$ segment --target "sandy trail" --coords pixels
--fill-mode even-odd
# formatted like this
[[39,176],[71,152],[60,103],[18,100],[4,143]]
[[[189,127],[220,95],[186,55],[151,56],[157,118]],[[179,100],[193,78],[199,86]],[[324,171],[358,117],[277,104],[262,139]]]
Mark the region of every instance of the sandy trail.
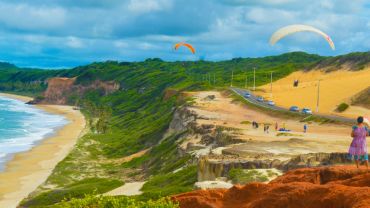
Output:
[[[63,115],[69,122],[69,123],[59,130],[56,134],[49,138],[44,140],[39,144],[28,151],[15,154],[13,159],[7,163],[4,172],[0,172],[0,207],[9,208],[16,207],[19,202],[46,180],[54,168],[70,151],[73,147],[83,131],[85,127],[85,121],[84,117],[80,112],[75,110],[70,106],[44,105],[38,105],[39,108],[51,113]],[[1,95],[25,101],[28,101],[32,98],[5,94],[1,94]]]
[[[335,114],[345,116],[350,118],[354,118],[360,115],[370,115],[370,110],[362,107],[351,107],[343,113],[337,113],[334,111],[338,105],[344,102],[350,104],[353,96],[370,86],[370,68],[359,71],[340,70],[328,73],[318,70],[307,72],[303,72],[301,71],[295,72],[288,76],[273,83],[273,99],[277,105],[288,108],[293,105],[296,105],[300,107],[308,107],[315,111],[317,100],[317,90],[318,80],[321,79],[320,84],[320,102],[319,109],[320,113],[329,114]],[[269,84],[259,88],[266,92],[256,92],[260,95],[270,99],[270,85]],[[293,83],[295,79],[299,79],[299,87],[293,87]]]
[[140,190],[143,186],[146,183],[144,182],[132,182],[130,183],[126,183],[122,186],[108,192],[103,195],[108,196],[114,196],[121,195],[130,196],[139,195],[143,193]]
[[[202,117],[197,119],[197,123],[202,124],[211,124],[240,129],[237,133],[237,137],[253,143],[234,145],[229,146],[229,148],[234,148],[239,151],[269,152],[272,153],[297,154],[316,152],[346,152],[352,139],[350,138],[351,126],[328,124],[318,124],[316,123],[308,124],[308,133],[303,133],[303,123],[295,120],[286,120],[274,117],[264,113],[255,111],[242,104],[233,103],[231,98],[223,96],[220,92],[212,91],[201,91],[203,92],[190,93],[195,99],[195,104],[190,109]],[[292,131],[283,136],[274,130],[274,124],[277,122],[280,127],[284,125]],[[244,121],[255,121],[261,124],[259,129],[253,129],[251,124],[240,124]],[[273,124],[270,128],[270,133],[264,133],[262,123],[269,123]],[[210,101],[204,98],[210,95],[216,95],[215,99]]]

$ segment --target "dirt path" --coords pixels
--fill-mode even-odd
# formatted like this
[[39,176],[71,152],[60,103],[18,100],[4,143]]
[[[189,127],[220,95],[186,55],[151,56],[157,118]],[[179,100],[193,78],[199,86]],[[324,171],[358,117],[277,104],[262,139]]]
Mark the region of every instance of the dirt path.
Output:
[[139,195],[143,193],[140,190],[143,186],[146,183],[144,182],[133,182],[131,183],[126,183],[122,186],[115,189],[104,194],[106,196],[116,196],[121,195],[130,196]]

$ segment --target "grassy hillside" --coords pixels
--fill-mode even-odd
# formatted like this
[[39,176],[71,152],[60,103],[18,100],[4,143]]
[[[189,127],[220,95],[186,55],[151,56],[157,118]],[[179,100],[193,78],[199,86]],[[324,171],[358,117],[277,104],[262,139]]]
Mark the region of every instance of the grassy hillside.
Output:
[[353,52],[355,53],[351,53],[343,55],[332,57],[328,57],[324,59],[323,59],[316,64],[311,66],[310,69],[321,68],[326,68],[327,72],[340,69],[349,69],[354,71],[363,69],[370,64],[370,52]]
[[[215,88],[224,88],[230,86],[232,71],[234,75],[233,86],[244,87],[247,75],[248,83],[252,82],[253,67],[256,67],[256,84],[261,85],[270,81],[270,72],[274,71],[274,79],[278,79],[287,75],[294,71],[310,67],[326,58],[299,52],[261,58],[239,58],[228,61],[214,62],[203,61],[189,62],[165,62],[159,59],[149,59],[143,62],[112,62],[96,63],[72,69],[47,71],[34,69],[24,70],[8,66],[0,69],[0,91],[4,91],[31,95],[36,96],[41,95],[47,86],[46,79],[53,77],[77,77],[76,85],[86,85],[95,80],[108,81],[114,81],[120,85],[120,90],[104,97],[99,90],[91,90],[79,96],[80,100],[79,104],[88,120],[90,132],[81,138],[71,153],[61,162],[57,166],[45,184],[38,188],[35,192],[22,202],[23,207],[41,207],[51,205],[74,198],[80,198],[87,194],[99,194],[115,188],[121,185],[128,179],[150,180],[143,188],[144,194],[136,200],[156,199],[171,194],[190,190],[196,178],[196,168],[192,166],[190,155],[178,155],[176,144],[181,135],[171,135],[167,138],[163,138],[164,133],[168,127],[174,111],[177,107],[186,104],[177,92],[188,90],[197,90]],[[125,164],[119,159],[148,148],[152,148],[146,154]],[[185,168],[175,173],[180,168]]]
[[370,109],[370,85],[369,87],[358,94],[352,99],[352,103],[353,105],[357,105],[365,107],[369,109]]

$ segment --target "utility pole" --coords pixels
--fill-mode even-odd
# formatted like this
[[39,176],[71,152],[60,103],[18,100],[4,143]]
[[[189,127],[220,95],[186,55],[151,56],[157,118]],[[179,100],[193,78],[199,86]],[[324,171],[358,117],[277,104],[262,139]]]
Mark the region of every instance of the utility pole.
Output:
[[270,81],[271,79],[270,84],[270,95],[271,101],[273,97],[272,96],[272,84],[273,76],[273,72],[271,72],[271,74]]
[[248,77],[246,72],[245,86],[246,89],[248,89]]
[[213,76],[214,74],[213,79],[214,85],[216,85],[216,81],[214,80],[216,80],[215,76],[216,77],[214,72]]
[[231,81],[231,85],[229,86],[233,87],[233,71],[232,69]]
[[318,81],[317,94],[317,101],[316,112],[319,112],[319,107],[320,93],[320,80],[321,82],[320,78]]
[[256,80],[256,67],[252,68],[254,69],[254,82],[253,91],[255,91],[255,87],[257,86],[255,86],[256,82],[255,84]]

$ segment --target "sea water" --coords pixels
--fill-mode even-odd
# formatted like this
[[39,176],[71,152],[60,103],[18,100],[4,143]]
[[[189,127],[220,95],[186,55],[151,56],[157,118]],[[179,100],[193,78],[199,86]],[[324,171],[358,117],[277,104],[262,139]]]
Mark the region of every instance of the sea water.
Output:
[[31,105],[28,105],[21,101],[0,96],[0,171],[2,171],[6,162],[12,158],[15,153],[26,151],[30,149],[43,139],[54,134],[57,129],[67,124],[68,122],[63,116],[51,114],[48,113]]

